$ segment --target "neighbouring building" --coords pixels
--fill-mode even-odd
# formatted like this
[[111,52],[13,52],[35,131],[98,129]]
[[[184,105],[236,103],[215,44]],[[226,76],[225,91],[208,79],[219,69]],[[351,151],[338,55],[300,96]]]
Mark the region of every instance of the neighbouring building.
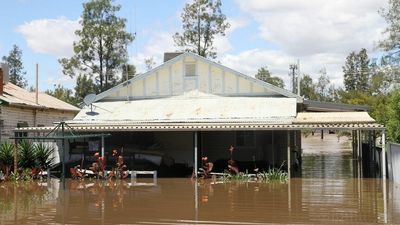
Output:
[[[367,133],[385,129],[369,116],[365,108],[339,104],[322,103],[305,100],[300,96],[254,78],[192,53],[172,54],[165,54],[165,63],[97,95],[92,102],[83,108],[74,119],[66,122],[79,134],[95,133],[110,133],[103,146],[98,138],[87,138],[68,140],[66,160],[71,163],[78,162],[85,156],[85,160],[90,161],[94,152],[103,149],[108,160],[112,161],[111,151],[116,148],[122,152],[130,169],[158,169],[160,175],[190,175],[193,169],[201,166],[201,158],[205,156],[214,163],[214,171],[221,172],[227,167],[227,160],[232,158],[238,163],[240,170],[252,172],[254,168],[267,169],[271,167],[281,167],[288,170],[291,176],[301,176],[301,130],[329,130],[342,129]],[[17,132],[41,132],[50,131],[53,127],[16,129]],[[231,155],[230,146],[235,148]]]
[[[38,127],[53,126],[54,122],[63,121],[73,119],[80,109],[76,107],[44,93],[30,92],[9,82],[7,69],[4,65],[0,70],[0,141],[8,141],[10,137],[14,137],[14,128],[31,127]],[[26,136],[27,132],[23,132],[18,135]]]

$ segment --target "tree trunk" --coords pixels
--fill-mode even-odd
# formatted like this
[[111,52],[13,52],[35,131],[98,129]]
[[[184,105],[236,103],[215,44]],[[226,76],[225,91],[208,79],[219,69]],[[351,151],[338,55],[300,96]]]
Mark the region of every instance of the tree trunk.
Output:
[[103,75],[104,77],[103,72],[103,51],[102,40],[100,37],[99,43],[100,47],[99,45],[99,57],[100,69],[99,73],[100,81],[100,92],[102,92],[104,88],[103,87]]

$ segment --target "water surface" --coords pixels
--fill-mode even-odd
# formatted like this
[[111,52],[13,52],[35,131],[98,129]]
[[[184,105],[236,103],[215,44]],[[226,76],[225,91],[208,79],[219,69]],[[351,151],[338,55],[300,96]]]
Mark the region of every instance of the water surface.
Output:
[[[288,183],[222,183],[201,180],[197,182],[189,179],[166,179],[158,179],[157,186],[132,186],[128,181],[85,181],[67,180],[64,189],[62,184],[56,180],[46,183],[33,182],[25,184],[2,183],[0,195],[0,224],[155,224],[188,224],[201,222],[209,224],[241,223],[245,224],[286,223],[313,224],[338,223],[352,224],[391,223],[400,223],[400,187],[389,183],[387,184],[389,201],[385,205],[383,199],[382,184],[379,179],[306,179],[294,178]],[[153,180],[142,179],[147,183]]]
[[[128,180],[118,181],[88,180],[84,181],[68,180],[64,183],[54,179],[48,182],[8,183],[0,183],[0,224],[168,224],[363,224],[400,224],[400,187],[388,181],[385,185],[380,179],[353,179],[352,155],[347,141],[339,140],[334,136],[330,136],[323,140],[313,137],[303,142],[303,178],[293,178],[287,183],[225,183],[202,180],[197,181],[187,178],[173,179],[167,178],[158,180],[156,185],[136,186]],[[139,179],[138,182],[151,183],[153,179]]]

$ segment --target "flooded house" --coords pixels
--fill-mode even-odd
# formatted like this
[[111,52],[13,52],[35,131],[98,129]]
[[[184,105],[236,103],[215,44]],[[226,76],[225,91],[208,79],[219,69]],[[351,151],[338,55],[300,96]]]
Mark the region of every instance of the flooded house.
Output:
[[[161,176],[187,176],[201,166],[203,156],[214,163],[214,171],[221,172],[227,167],[227,160],[232,159],[236,161],[241,171],[253,172],[254,168],[265,169],[276,167],[288,170],[291,177],[301,176],[301,130],[331,130],[342,129],[356,132],[379,130],[384,129],[371,118],[365,108],[339,104],[320,103],[306,100],[291,92],[254,78],[195,54],[188,53],[165,53],[163,64],[145,73],[136,76],[106,91],[88,98],[85,106],[74,119],[66,121],[69,127],[81,134],[97,134],[106,133],[111,135],[105,138],[83,138],[69,139],[65,154],[68,162],[79,162],[84,156],[88,161],[95,152],[100,152],[111,159],[112,148],[122,152],[130,169],[157,169]],[[18,131],[42,132],[51,131],[52,127],[19,129]],[[355,152],[359,154],[360,142]]]

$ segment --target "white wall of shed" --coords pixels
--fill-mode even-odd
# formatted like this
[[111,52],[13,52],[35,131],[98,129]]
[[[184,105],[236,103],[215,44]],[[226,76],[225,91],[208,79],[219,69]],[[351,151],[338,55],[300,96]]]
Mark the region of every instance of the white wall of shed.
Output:
[[[35,120],[35,109],[24,108],[18,107],[4,106],[0,106],[0,118],[3,122],[3,127],[0,128],[1,141],[10,141],[9,137],[14,137],[13,129],[17,128],[17,124],[20,122],[27,122],[30,127],[34,126]],[[37,110],[36,117],[36,125],[53,126],[53,123],[73,119],[77,112],[62,111],[52,110]]]

